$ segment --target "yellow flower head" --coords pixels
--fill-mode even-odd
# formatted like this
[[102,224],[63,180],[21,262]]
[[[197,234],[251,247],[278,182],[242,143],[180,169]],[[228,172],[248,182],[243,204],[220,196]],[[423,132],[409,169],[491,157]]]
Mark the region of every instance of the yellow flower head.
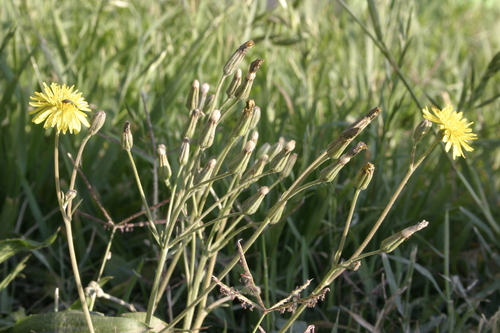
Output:
[[435,108],[431,108],[433,113],[429,112],[428,108],[423,109],[424,118],[440,125],[440,129],[443,133],[443,142],[446,142],[445,149],[447,153],[453,145],[453,160],[458,156],[466,157],[464,156],[462,148],[468,151],[473,151],[473,148],[467,144],[467,141],[477,139],[477,135],[473,133],[471,128],[468,127],[474,122],[467,123],[467,119],[463,117],[463,112],[459,112],[453,111],[453,106],[449,105],[442,110]]
[[64,84],[61,86],[56,83],[52,83],[50,87],[43,83],[44,89],[44,93],[35,92],[36,97],[29,97],[35,101],[28,103],[36,109],[28,113],[35,115],[32,121],[37,124],[45,121],[44,128],[52,127],[56,126],[58,132],[65,134],[68,130],[71,134],[80,132],[82,124],[88,128],[90,125],[86,118],[87,116],[83,111],[87,112],[91,111],[88,104],[77,90],[73,90],[74,86],[69,87]]

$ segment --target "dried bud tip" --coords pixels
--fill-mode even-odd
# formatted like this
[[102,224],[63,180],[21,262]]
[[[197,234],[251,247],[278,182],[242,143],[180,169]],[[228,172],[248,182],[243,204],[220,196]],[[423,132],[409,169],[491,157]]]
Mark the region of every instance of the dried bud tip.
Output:
[[126,121],[123,128],[121,139],[121,144],[123,149],[128,151],[132,149],[133,145],[133,138],[130,127],[130,122],[128,121]]

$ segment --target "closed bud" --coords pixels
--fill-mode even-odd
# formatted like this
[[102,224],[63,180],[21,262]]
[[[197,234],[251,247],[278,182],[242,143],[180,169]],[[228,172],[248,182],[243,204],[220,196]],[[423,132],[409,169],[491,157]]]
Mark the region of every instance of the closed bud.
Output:
[[267,154],[271,147],[271,145],[270,144],[266,142],[258,149],[256,154],[256,158],[259,158],[264,155]]
[[207,162],[207,163],[203,169],[196,175],[193,181],[193,185],[196,185],[205,181],[211,178],[212,177],[212,173],[214,169],[216,164],[216,159],[212,159]]
[[254,142],[256,144],[257,144],[259,136],[259,133],[257,131],[253,131],[250,136],[250,140]]
[[226,76],[232,75],[237,68],[247,52],[254,46],[254,42],[251,40],[241,45],[233,54],[225,65],[223,69],[223,75]]
[[241,173],[245,170],[250,159],[250,157],[252,153],[255,148],[255,143],[252,141],[248,141],[245,145],[244,149],[229,163],[229,168],[230,172],[235,173]]
[[206,100],[204,109],[207,110],[212,110],[213,105],[215,102],[215,94],[210,94],[207,98]]
[[368,148],[366,144],[360,141],[356,146],[352,148],[346,153],[339,158],[333,163],[323,169],[320,173],[319,180],[323,182],[328,183],[334,180],[338,174],[341,169],[357,154],[362,150]]
[[199,141],[199,145],[201,149],[205,149],[211,146],[213,143],[215,135],[216,127],[220,119],[221,115],[221,114],[219,110],[214,110],[211,115],[200,137]]
[[256,106],[255,106],[253,111],[253,115],[249,126],[249,129],[254,129],[257,125],[260,119],[261,115],[261,111],[260,107]]
[[269,210],[267,215],[269,219],[270,224],[274,224],[278,223],[281,219],[284,209],[286,205],[286,201],[285,203],[278,205],[276,204]]
[[199,99],[198,106],[199,109],[203,109],[204,107],[208,92],[210,88],[210,85],[207,83],[203,83],[201,86]]
[[263,59],[256,59],[256,60],[252,62],[249,69],[249,73],[256,73],[261,66],[262,64],[265,60]]
[[373,164],[368,162],[364,166],[358,173],[354,182],[354,186],[359,190],[365,190],[368,186],[373,176],[374,170],[375,168]]
[[240,182],[240,183],[244,183],[250,179],[259,175],[262,174],[263,170],[265,166],[268,161],[268,155],[264,154],[255,162],[253,166],[246,171],[242,176]]
[[123,149],[129,151],[132,149],[133,145],[133,137],[130,128],[130,122],[126,121],[123,128],[122,133],[121,140],[121,144]]
[[198,104],[199,92],[200,85],[198,80],[194,80],[191,87],[186,103],[186,108],[187,106],[188,110],[192,110],[198,108]]
[[253,73],[248,73],[245,78],[245,79],[239,87],[235,93],[235,98],[239,100],[244,100],[248,98],[250,94],[251,89],[253,85],[254,80],[257,74]]
[[158,172],[159,178],[165,182],[166,182],[167,186],[169,186],[169,180],[172,174],[171,168],[166,154],[166,148],[164,144],[159,144],[161,145],[158,145],[157,151],[159,158],[159,167]]
[[89,133],[90,135],[94,135],[101,129],[105,122],[106,116],[105,112],[101,110],[96,112],[90,121]]
[[184,137],[183,141],[181,145],[180,152],[178,159],[178,161],[180,165],[185,165],[187,164],[189,160],[190,146],[190,140],[188,137]]
[[226,91],[226,94],[228,98],[234,98],[237,90],[241,84],[242,80],[242,73],[241,69],[237,69],[233,76],[233,78],[231,82]]
[[423,121],[419,123],[419,124],[415,129],[413,137],[415,143],[418,143],[430,130],[432,126],[432,122],[426,119],[423,120]]
[[196,129],[197,123],[200,117],[203,116],[203,112],[199,109],[195,109],[191,111],[190,118],[185,131],[184,133],[184,137],[187,137],[192,138],[194,135]]
[[234,137],[239,137],[244,135],[248,132],[250,128],[250,124],[252,120],[255,104],[254,100],[250,99],[248,100],[247,100],[245,108],[243,109],[241,113],[231,134],[231,137],[236,138]]
[[275,172],[279,172],[283,171],[284,168],[291,153],[295,147],[295,140],[290,140],[286,145],[271,161],[270,164],[270,171]]
[[396,249],[399,245],[408,239],[416,232],[426,227],[430,223],[424,220],[423,221],[415,225],[405,229],[385,239],[381,243],[380,250],[386,253],[389,253]]
[[253,214],[256,212],[265,196],[268,194],[269,190],[268,186],[263,186],[253,195],[244,202],[243,203],[241,207],[244,214],[249,215]]
[[298,156],[298,154],[294,153],[295,154],[291,154],[288,159],[283,170],[280,175],[280,179],[283,179],[289,176],[297,160]]

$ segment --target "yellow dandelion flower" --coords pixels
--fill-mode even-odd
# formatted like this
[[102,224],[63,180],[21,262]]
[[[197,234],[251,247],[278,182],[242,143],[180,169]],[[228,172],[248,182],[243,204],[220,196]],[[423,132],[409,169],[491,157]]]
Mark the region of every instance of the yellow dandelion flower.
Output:
[[44,93],[35,92],[35,96],[30,98],[35,101],[28,103],[36,108],[28,114],[36,114],[32,120],[36,125],[45,121],[44,128],[52,127],[56,126],[58,132],[65,134],[68,130],[71,134],[80,132],[82,124],[87,127],[91,126],[86,118],[87,116],[83,111],[87,112],[91,111],[88,104],[82,96],[82,93],[74,90],[74,86],[68,87],[65,83],[61,86],[56,83],[52,83],[50,87],[45,83],[43,83],[44,89]]
[[458,156],[465,157],[462,148],[467,151],[473,151],[473,148],[467,144],[467,141],[477,139],[477,135],[473,133],[471,128],[468,127],[474,122],[467,123],[467,119],[463,117],[463,112],[459,112],[453,111],[453,106],[449,105],[442,110],[433,107],[432,110],[433,114],[426,108],[422,110],[425,118],[440,125],[440,129],[443,133],[443,142],[446,142],[445,149],[447,153],[453,145],[453,160]]

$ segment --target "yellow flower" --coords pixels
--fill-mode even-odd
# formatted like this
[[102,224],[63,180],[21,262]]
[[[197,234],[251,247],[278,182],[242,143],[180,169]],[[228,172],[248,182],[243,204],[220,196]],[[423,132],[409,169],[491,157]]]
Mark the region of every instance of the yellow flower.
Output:
[[424,118],[436,123],[440,125],[440,129],[443,133],[443,142],[446,142],[445,149],[447,153],[453,145],[453,160],[458,156],[465,157],[462,148],[468,151],[473,151],[473,148],[467,144],[467,141],[477,139],[477,135],[473,133],[471,128],[468,127],[474,122],[467,123],[467,119],[463,117],[463,112],[459,112],[453,111],[453,106],[449,105],[442,110],[433,107],[432,111],[434,115],[429,112],[428,108],[423,109]]
[[65,134],[68,130],[71,134],[80,132],[82,124],[87,127],[91,126],[86,118],[87,116],[83,111],[87,112],[91,111],[88,104],[78,91],[79,90],[73,90],[74,86],[69,87],[64,84],[61,86],[56,83],[52,83],[50,87],[43,83],[44,89],[44,93],[35,92],[36,97],[29,97],[35,101],[28,103],[36,109],[28,113],[31,114],[36,114],[32,120],[36,125],[45,121],[44,128],[52,127],[56,126],[58,132]]

